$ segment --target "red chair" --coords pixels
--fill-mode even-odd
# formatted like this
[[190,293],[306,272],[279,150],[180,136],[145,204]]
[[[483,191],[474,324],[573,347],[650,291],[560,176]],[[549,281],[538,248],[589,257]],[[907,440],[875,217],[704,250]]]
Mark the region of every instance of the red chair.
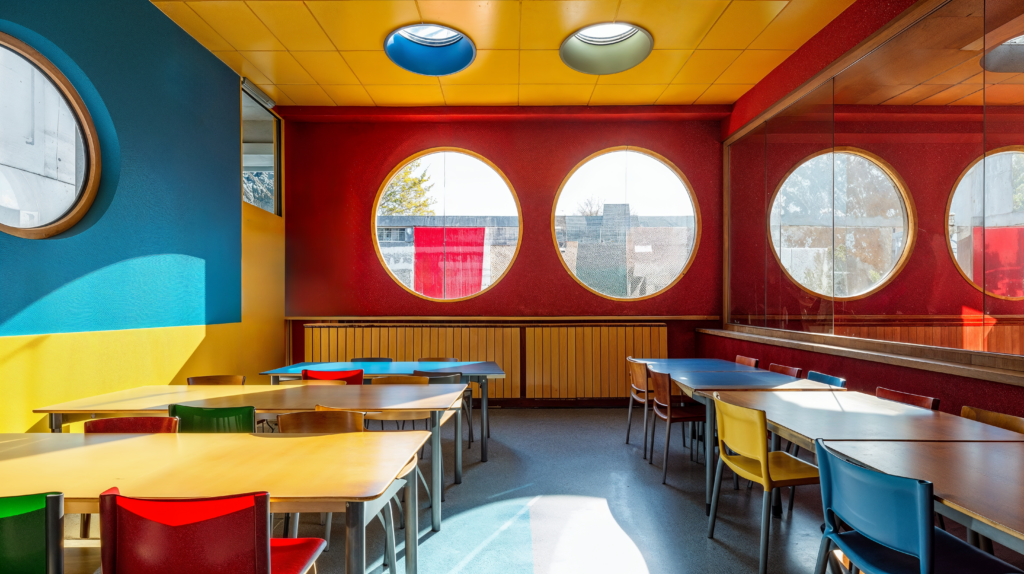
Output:
[[192,574],[220,574],[228,572],[235,574],[303,574],[310,569],[325,547],[325,541],[317,538],[269,538],[269,495],[265,492],[198,499],[140,499],[120,496],[117,488],[111,488],[100,496],[102,572],[114,574],[149,574],[157,572],[188,572]]
[[758,368],[759,360],[757,359],[751,358],[739,355],[737,355],[735,361],[736,363],[740,364],[754,368]]
[[341,371],[318,371],[303,369],[301,375],[307,384],[332,384],[363,385],[363,370]]
[[897,402],[932,410],[938,410],[940,400],[936,398],[902,392],[880,387],[876,387],[876,397]]
[[802,369],[772,363],[769,367],[769,371],[778,373],[790,376],[796,378],[801,378]]
[[174,433],[178,431],[179,418],[175,417],[122,417],[114,418],[89,420],[84,423],[84,433],[114,433],[137,434]]

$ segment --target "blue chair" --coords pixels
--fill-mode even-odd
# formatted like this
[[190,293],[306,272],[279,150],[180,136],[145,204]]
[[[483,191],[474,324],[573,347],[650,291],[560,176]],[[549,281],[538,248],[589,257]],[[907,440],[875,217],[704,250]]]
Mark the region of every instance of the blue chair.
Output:
[[[818,438],[816,446],[825,521],[825,528],[814,573],[823,574],[833,545],[842,551],[854,566],[878,574],[937,574],[970,572],[974,574],[1005,574],[1023,572],[1009,564],[935,527],[933,523],[933,486],[930,482],[879,473],[843,460],[834,454]],[[848,530],[839,532],[840,520]]]
[[845,388],[846,384],[846,379],[824,374],[816,371],[808,371],[806,378],[809,380],[822,383],[841,388]]

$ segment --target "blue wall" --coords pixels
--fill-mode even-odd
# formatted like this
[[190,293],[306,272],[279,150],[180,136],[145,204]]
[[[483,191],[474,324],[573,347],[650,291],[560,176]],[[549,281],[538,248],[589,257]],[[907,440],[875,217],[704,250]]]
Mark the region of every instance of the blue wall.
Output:
[[33,46],[62,70],[84,99],[101,137],[102,179],[96,202],[82,221],[69,231],[49,240],[26,240],[0,233],[0,336],[228,323],[241,321],[241,226],[239,77],[146,0],[20,0],[0,3],[0,30]]

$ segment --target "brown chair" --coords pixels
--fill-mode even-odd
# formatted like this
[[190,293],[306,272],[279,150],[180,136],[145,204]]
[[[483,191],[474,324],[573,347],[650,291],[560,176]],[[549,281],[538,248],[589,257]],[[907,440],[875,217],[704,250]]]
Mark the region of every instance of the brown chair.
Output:
[[[665,484],[667,476],[667,462],[671,425],[675,423],[700,423],[705,421],[705,407],[701,405],[679,405],[680,397],[671,395],[671,380],[669,375],[648,369],[648,374],[653,392],[653,400],[652,411],[654,416],[665,421],[665,440],[663,454],[663,475],[662,484]],[[650,437],[650,452],[649,465],[653,460],[653,448],[655,436],[656,423],[652,421]],[[685,447],[685,428],[682,433]],[[691,439],[691,453],[695,445]],[[674,401],[677,405],[673,406]]]
[[450,357],[428,357],[424,358],[421,358],[417,361],[422,362],[458,362],[459,360],[458,358]]
[[737,355],[735,361],[736,363],[740,364],[754,368],[758,368],[759,360],[757,359],[751,358],[739,355]]
[[778,373],[797,378],[801,378],[802,369],[772,363],[769,367],[769,371]]
[[998,427],[1010,431],[1024,434],[1024,418],[1014,416],[986,410],[974,407],[963,406],[961,412],[962,417],[977,421],[985,424]]
[[240,375],[214,375],[212,376],[206,376],[188,377],[187,381],[188,385],[245,385],[245,377]]
[[649,388],[647,370],[647,364],[643,362],[637,361],[631,357],[627,357],[627,372],[631,388],[630,391],[629,408],[627,418],[627,429],[626,444],[629,444],[629,440],[631,428],[631,419],[634,403],[638,402],[644,405],[644,428],[643,451],[643,458],[647,460],[648,419],[649,419],[647,398],[649,393]]
[[[412,376],[427,377],[430,384],[461,384],[463,376],[462,373],[442,373],[414,370]],[[471,414],[471,410],[469,403],[473,397],[469,385],[463,395],[461,405],[461,410],[466,416],[469,423],[469,434],[470,444],[472,444],[473,436],[473,430]],[[413,421],[413,427],[415,430],[415,421]]]
[[386,362],[388,363],[393,362],[393,359],[384,357],[361,357],[357,358],[352,358],[350,362]]
[[902,392],[880,387],[876,387],[876,397],[892,401],[898,402],[931,410],[938,410],[940,400],[936,398]]
[[[469,443],[471,446],[474,440],[472,409],[473,394],[471,381],[463,395],[463,409],[466,413],[467,421],[469,429]],[[459,362],[459,358],[449,357],[424,357],[419,359],[419,362]],[[486,430],[488,439],[490,438],[489,427]],[[417,371],[419,374],[421,371]]]

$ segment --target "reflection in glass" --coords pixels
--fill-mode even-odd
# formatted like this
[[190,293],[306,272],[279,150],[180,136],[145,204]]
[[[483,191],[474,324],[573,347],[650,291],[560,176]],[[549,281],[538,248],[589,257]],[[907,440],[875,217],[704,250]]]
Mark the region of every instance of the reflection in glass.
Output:
[[631,299],[654,295],[676,281],[690,260],[696,237],[695,209],[690,191],[676,172],[654,157],[635,151],[614,151],[594,158],[578,168],[563,186],[555,210],[555,233],[560,255],[567,268],[581,283],[600,294],[616,298]]
[[839,152],[822,154],[804,162],[785,179],[771,205],[770,233],[775,254],[791,278],[810,291],[823,296],[844,298],[864,295],[883,283],[899,262],[905,249],[908,226],[907,208],[895,182],[880,166],[868,158],[854,153]]
[[243,149],[242,162],[243,200],[271,213],[277,213],[277,183],[276,179],[277,147],[277,118],[247,94],[242,91]]
[[948,213],[949,243],[953,257],[961,273],[977,287],[982,290],[982,282],[991,295],[1008,298],[1024,298],[1024,151],[1004,151],[989,155],[972,166],[959,181],[952,195]]
[[58,221],[76,205],[83,191],[87,165],[86,151],[80,126],[74,113],[63,95],[45,74],[22,56],[0,45],[0,224],[21,229],[42,227]]
[[391,274],[406,288],[426,297],[445,300],[457,299],[474,295],[496,283],[510,267],[519,242],[519,210],[512,191],[502,176],[486,163],[468,154],[447,151],[423,155],[401,167],[389,181],[377,202],[375,236],[381,257]]

